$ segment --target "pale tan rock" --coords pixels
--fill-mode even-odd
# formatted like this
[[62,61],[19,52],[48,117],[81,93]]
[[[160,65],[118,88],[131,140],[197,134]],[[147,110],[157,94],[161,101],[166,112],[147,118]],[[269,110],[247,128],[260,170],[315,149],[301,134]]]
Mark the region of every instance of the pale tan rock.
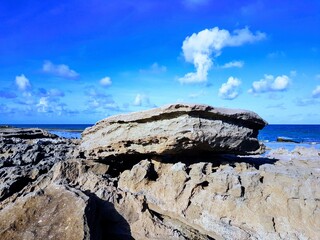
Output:
[[155,155],[176,154],[186,154],[186,152],[224,152],[240,154],[260,153],[264,150],[257,139],[258,130],[262,129],[267,123],[256,114],[252,112],[241,110],[233,110],[213,107],[205,105],[176,104],[141,112],[115,116],[100,121],[92,127],[88,128],[83,132],[82,137],[81,148],[85,155],[89,159],[102,159],[123,155],[151,154]]
[[[140,194],[144,195],[149,208],[159,214],[176,220],[198,231],[215,239],[317,239],[320,235],[319,209],[320,180],[320,158],[316,164],[313,160],[310,166],[299,164],[299,158],[292,158],[289,162],[284,155],[284,160],[279,160],[274,164],[263,164],[257,169],[245,163],[237,163],[233,166],[226,164],[216,168],[210,163],[203,162],[187,166],[180,162],[175,164],[156,162],[148,160],[143,161],[121,174],[118,185],[121,190],[134,194]],[[147,173],[154,168],[157,179],[150,179]],[[316,158],[319,152],[314,152],[313,157]],[[293,150],[293,156],[297,156]]]
[[[312,148],[298,148],[291,152],[282,150],[272,151],[266,156],[213,156],[209,154],[171,156],[174,161],[168,161],[167,156],[146,156],[142,161],[129,157],[129,163],[123,164],[128,156],[120,156],[110,161],[94,161],[79,157],[76,143],[60,140],[43,141],[15,139],[2,141],[0,173],[1,179],[0,186],[5,192],[8,188],[10,194],[4,194],[0,204],[0,239],[133,239],[229,239],[317,239],[320,234],[320,213],[319,209],[320,189],[320,151]],[[44,154],[38,160],[30,150],[34,149]],[[12,184],[12,179],[19,181]]]
[[20,197],[14,202],[4,207],[0,212],[0,239],[5,240],[13,240],[54,239],[68,239],[72,240],[85,239],[85,233],[88,232],[88,226],[86,226],[85,211],[87,204],[88,198],[80,192],[74,192],[67,190],[64,186],[51,185],[41,191],[29,193],[22,197]]

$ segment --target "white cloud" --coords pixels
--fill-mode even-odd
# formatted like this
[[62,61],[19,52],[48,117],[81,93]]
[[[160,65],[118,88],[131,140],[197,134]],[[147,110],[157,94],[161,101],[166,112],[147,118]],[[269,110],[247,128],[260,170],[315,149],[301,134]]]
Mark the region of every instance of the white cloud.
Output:
[[111,78],[107,76],[108,77],[105,77],[100,80],[100,84],[104,87],[107,87],[111,85],[112,83]]
[[71,69],[67,65],[63,64],[56,65],[49,61],[46,61],[43,65],[43,69],[42,67],[43,72],[51,74],[59,77],[71,79],[75,79],[80,76],[79,75],[77,72]]
[[272,52],[267,55],[268,58],[273,59],[278,58],[282,58],[286,56],[286,54],[282,51],[274,51],[276,52]]
[[140,93],[136,95],[134,100],[133,103],[134,106],[145,107],[156,107],[156,105],[151,103],[149,96],[148,96],[144,94],[140,94]]
[[18,86],[19,90],[24,91],[28,89],[30,86],[31,88],[31,85],[29,81],[25,76],[23,73],[22,75],[18,76],[16,76],[15,81],[16,85]]
[[43,113],[47,112],[49,106],[47,97],[41,97],[38,104],[36,105],[38,112],[43,112]]
[[202,90],[202,91],[195,93],[190,94],[188,97],[191,98],[197,98],[205,95],[208,93],[206,91]]
[[290,79],[287,75],[277,76],[276,78],[272,75],[265,75],[263,79],[261,79],[258,81],[253,82],[252,87],[248,92],[251,93],[262,93],[266,92],[283,91],[287,90],[287,87],[288,89],[290,83]]
[[154,63],[147,69],[140,69],[139,72],[144,74],[147,73],[154,74],[158,74],[163,73],[167,71],[167,67],[165,66],[160,65],[156,62]]
[[222,48],[227,47],[231,47],[240,46],[246,43],[250,43],[255,42],[261,40],[265,38],[265,34],[257,31],[254,35],[248,28],[246,28],[235,30],[232,34],[227,30],[221,29],[221,30],[217,27],[210,29],[206,29],[197,33],[194,33],[190,36],[189,36],[184,40],[182,48],[184,57],[187,62],[193,63],[196,69],[196,72],[187,73],[184,77],[178,79],[180,83],[197,83],[206,82],[207,80],[208,71],[212,68],[213,62],[211,58],[213,53],[215,58],[220,55]]
[[223,83],[219,90],[219,97],[223,98],[221,99],[231,100],[235,99],[239,94],[239,89],[237,88],[241,85],[241,81],[238,79],[233,77],[229,77],[226,83]]
[[292,70],[291,72],[290,70],[290,76],[292,77],[296,77],[297,75],[297,71],[296,70]]
[[220,67],[223,68],[234,68],[232,67],[242,68],[244,66],[244,62],[242,61],[232,61],[227,63],[226,63],[222,66]]
[[320,85],[319,85],[313,90],[312,95],[312,97],[315,98],[319,98],[320,96]]
[[64,92],[58,89],[51,89],[48,91],[48,95],[52,97],[63,97],[65,96]]
[[140,94],[137,94],[134,100],[133,105],[136,106],[142,106],[143,102],[145,102],[149,104],[150,102],[148,96]]

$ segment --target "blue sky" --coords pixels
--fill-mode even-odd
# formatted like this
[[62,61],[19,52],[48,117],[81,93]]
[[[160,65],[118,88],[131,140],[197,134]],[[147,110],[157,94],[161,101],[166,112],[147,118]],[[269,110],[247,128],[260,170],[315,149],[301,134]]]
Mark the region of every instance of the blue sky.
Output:
[[63,1],[11,0],[0,2],[0,123],[92,123],[111,115],[142,110],[171,103],[183,102],[208,104],[212,106],[247,109],[256,112],[270,123],[295,123],[320,124],[320,0],[303,1],[293,0],[276,1],[270,0],[230,1],[204,0],[141,1],[123,0],[75,0]]

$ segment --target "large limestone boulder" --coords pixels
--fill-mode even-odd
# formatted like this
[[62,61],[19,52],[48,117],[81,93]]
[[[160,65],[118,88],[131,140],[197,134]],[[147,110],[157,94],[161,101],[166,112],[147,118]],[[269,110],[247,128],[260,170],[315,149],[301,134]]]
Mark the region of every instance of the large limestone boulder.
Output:
[[258,131],[264,127],[267,123],[255,113],[248,111],[217,108],[206,105],[180,104],[175,104],[145,111],[121,115],[110,117],[100,121],[93,126],[85,130],[82,135],[81,149],[88,159],[97,159],[101,160],[123,155],[164,155],[205,153],[206,152],[222,153],[245,154],[254,154],[263,152],[263,148],[257,139]]

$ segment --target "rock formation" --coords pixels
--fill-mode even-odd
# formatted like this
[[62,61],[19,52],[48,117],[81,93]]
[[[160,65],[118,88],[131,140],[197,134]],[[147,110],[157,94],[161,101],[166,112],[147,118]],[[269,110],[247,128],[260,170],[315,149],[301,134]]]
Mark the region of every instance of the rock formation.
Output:
[[44,130],[35,128],[17,128],[4,127],[0,128],[0,137],[5,138],[15,138],[26,139],[45,138],[58,138],[58,136],[54,134],[52,134]]
[[[58,138],[0,138],[0,239],[129,239],[317,239],[320,234],[320,151],[315,149],[298,148],[291,152],[281,149],[272,151],[265,155],[243,156],[235,155],[232,149],[229,154],[212,154],[207,150],[203,152],[197,148],[192,155],[186,147],[187,154],[183,154],[175,148],[176,154],[142,152],[132,157],[129,146],[128,153],[116,153],[111,161],[104,153],[97,150],[86,152],[82,145],[89,142],[88,129],[81,143],[77,140]],[[136,125],[151,123],[151,118],[158,124],[163,115],[159,116],[153,112],[148,113],[139,121],[136,114],[117,117],[128,124]],[[251,120],[246,114],[233,114],[234,119],[241,119],[243,125],[257,131],[260,121],[260,127],[264,124],[263,120]],[[195,118],[197,111],[192,116],[172,110],[181,121],[185,118]],[[100,131],[97,123],[93,135]],[[199,106],[202,110],[208,106]],[[114,125],[119,126],[118,119]],[[152,149],[161,148],[154,145]],[[259,119],[255,114],[253,119]]]
[[256,114],[248,111],[217,108],[205,105],[177,104],[137,113],[116,116],[105,119],[99,122],[94,126],[85,130],[82,135],[81,149],[85,152],[85,156],[89,159],[97,159],[101,160],[122,155],[164,155],[187,154],[196,154],[200,152],[231,153],[240,154],[263,153],[263,148],[257,139],[258,131],[266,125],[266,122]]

